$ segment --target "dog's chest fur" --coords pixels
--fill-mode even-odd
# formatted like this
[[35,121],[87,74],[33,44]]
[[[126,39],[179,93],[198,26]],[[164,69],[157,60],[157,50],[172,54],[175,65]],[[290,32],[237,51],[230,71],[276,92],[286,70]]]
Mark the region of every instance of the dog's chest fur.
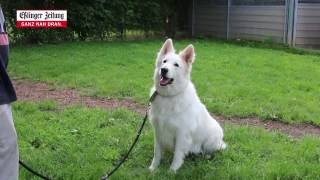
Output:
[[[151,105],[150,114],[151,118],[151,122],[154,127],[158,133],[158,138],[162,146],[170,150],[173,150],[175,145],[175,140],[177,131],[185,125],[189,115],[186,113],[191,111],[193,104],[192,100],[195,98],[191,97],[187,97],[187,93],[182,93],[178,95],[170,97],[162,97],[159,94]],[[193,126],[189,123],[189,127]]]

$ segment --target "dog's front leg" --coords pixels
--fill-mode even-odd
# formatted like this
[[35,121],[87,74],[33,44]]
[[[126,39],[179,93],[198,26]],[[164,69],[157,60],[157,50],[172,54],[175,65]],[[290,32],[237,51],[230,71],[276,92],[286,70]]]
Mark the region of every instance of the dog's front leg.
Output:
[[190,148],[190,146],[192,142],[190,137],[184,133],[178,132],[176,138],[174,155],[173,160],[171,164],[170,169],[174,172],[176,172],[181,166],[183,164],[185,155],[187,154]]
[[156,169],[159,165],[161,160],[162,151],[161,146],[159,143],[159,139],[157,138],[157,134],[155,131],[154,142],[154,155],[151,165],[149,166],[149,170],[152,171]]

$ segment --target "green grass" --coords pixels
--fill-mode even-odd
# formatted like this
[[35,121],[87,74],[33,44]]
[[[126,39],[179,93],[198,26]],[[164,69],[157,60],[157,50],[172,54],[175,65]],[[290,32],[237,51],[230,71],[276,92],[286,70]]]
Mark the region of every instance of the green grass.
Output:
[[[74,106],[61,109],[54,102],[46,101],[37,104],[25,102],[15,103],[13,107],[16,126],[19,138],[20,156],[24,161],[42,173],[48,174],[55,179],[73,179],[77,180],[98,179],[105,171],[110,169],[120,156],[125,153],[135,134],[141,122],[141,117],[131,112],[122,109],[111,111],[106,111],[99,109],[92,109],[79,106]],[[260,179],[320,179],[320,139],[315,137],[306,137],[302,139],[296,140],[279,133],[268,133],[264,129],[225,124],[225,140],[228,144],[228,150],[221,152],[216,152],[211,160],[201,156],[190,156],[176,175],[168,171],[172,157],[170,153],[165,154],[160,168],[152,174],[147,170],[153,154],[153,134],[149,123],[144,130],[141,139],[128,160],[120,170],[111,179],[213,179]],[[20,179],[37,179],[21,168]]]
[[[229,43],[204,40],[186,40],[175,42],[178,51],[189,43],[193,43],[196,49],[197,57],[195,63],[192,77],[201,98],[211,112],[228,116],[251,117],[258,117],[262,119],[270,119],[279,120],[290,123],[298,123],[305,122],[320,125],[320,55],[314,54],[295,54],[282,50],[247,47]],[[76,88],[89,95],[114,97],[121,98],[131,97],[140,102],[145,102],[149,93],[149,89],[152,84],[153,67],[156,54],[161,45],[162,41],[135,41],[133,42],[83,42],[65,43],[57,45],[27,46],[12,48],[10,70],[11,74],[17,77],[47,82],[53,84],[57,87],[67,87]]]

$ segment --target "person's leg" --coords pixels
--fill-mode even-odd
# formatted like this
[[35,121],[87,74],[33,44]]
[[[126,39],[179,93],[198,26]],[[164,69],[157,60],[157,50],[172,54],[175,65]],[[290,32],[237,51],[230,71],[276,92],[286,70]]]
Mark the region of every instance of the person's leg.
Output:
[[0,180],[16,180],[18,179],[19,165],[19,157],[18,152],[17,137],[13,121],[12,115],[11,108],[9,104],[4,104],[6,105],[0,105]]

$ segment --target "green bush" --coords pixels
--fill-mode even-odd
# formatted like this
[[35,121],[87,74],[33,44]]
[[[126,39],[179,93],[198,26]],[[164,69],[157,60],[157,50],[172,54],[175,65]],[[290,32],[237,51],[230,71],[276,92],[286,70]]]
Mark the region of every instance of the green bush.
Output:
[[[155,0],[94,0],[90,1],[74,0],[21,0],[17,1],[5,0],[1,4],[7,20],[8,30],[12,40],[15,42],[25,42],[29,43],[50,42],[79,39],[84,40],[99,39],[103,40],[115,37],[120,38],[125,38],[127,30],[142,30],[146,36],[151,32],[162,32],[163,27],[165,27],[165,20],[169,12],[171,13],[175,11],[168,8],[175,9],[175,6],[169,6],[167,5],[170,1],[175,2],[172,0],[167,1]],[[68,12],[68,29],[19,29],[15,28],[16,14],[16,9],[66,9]]]

